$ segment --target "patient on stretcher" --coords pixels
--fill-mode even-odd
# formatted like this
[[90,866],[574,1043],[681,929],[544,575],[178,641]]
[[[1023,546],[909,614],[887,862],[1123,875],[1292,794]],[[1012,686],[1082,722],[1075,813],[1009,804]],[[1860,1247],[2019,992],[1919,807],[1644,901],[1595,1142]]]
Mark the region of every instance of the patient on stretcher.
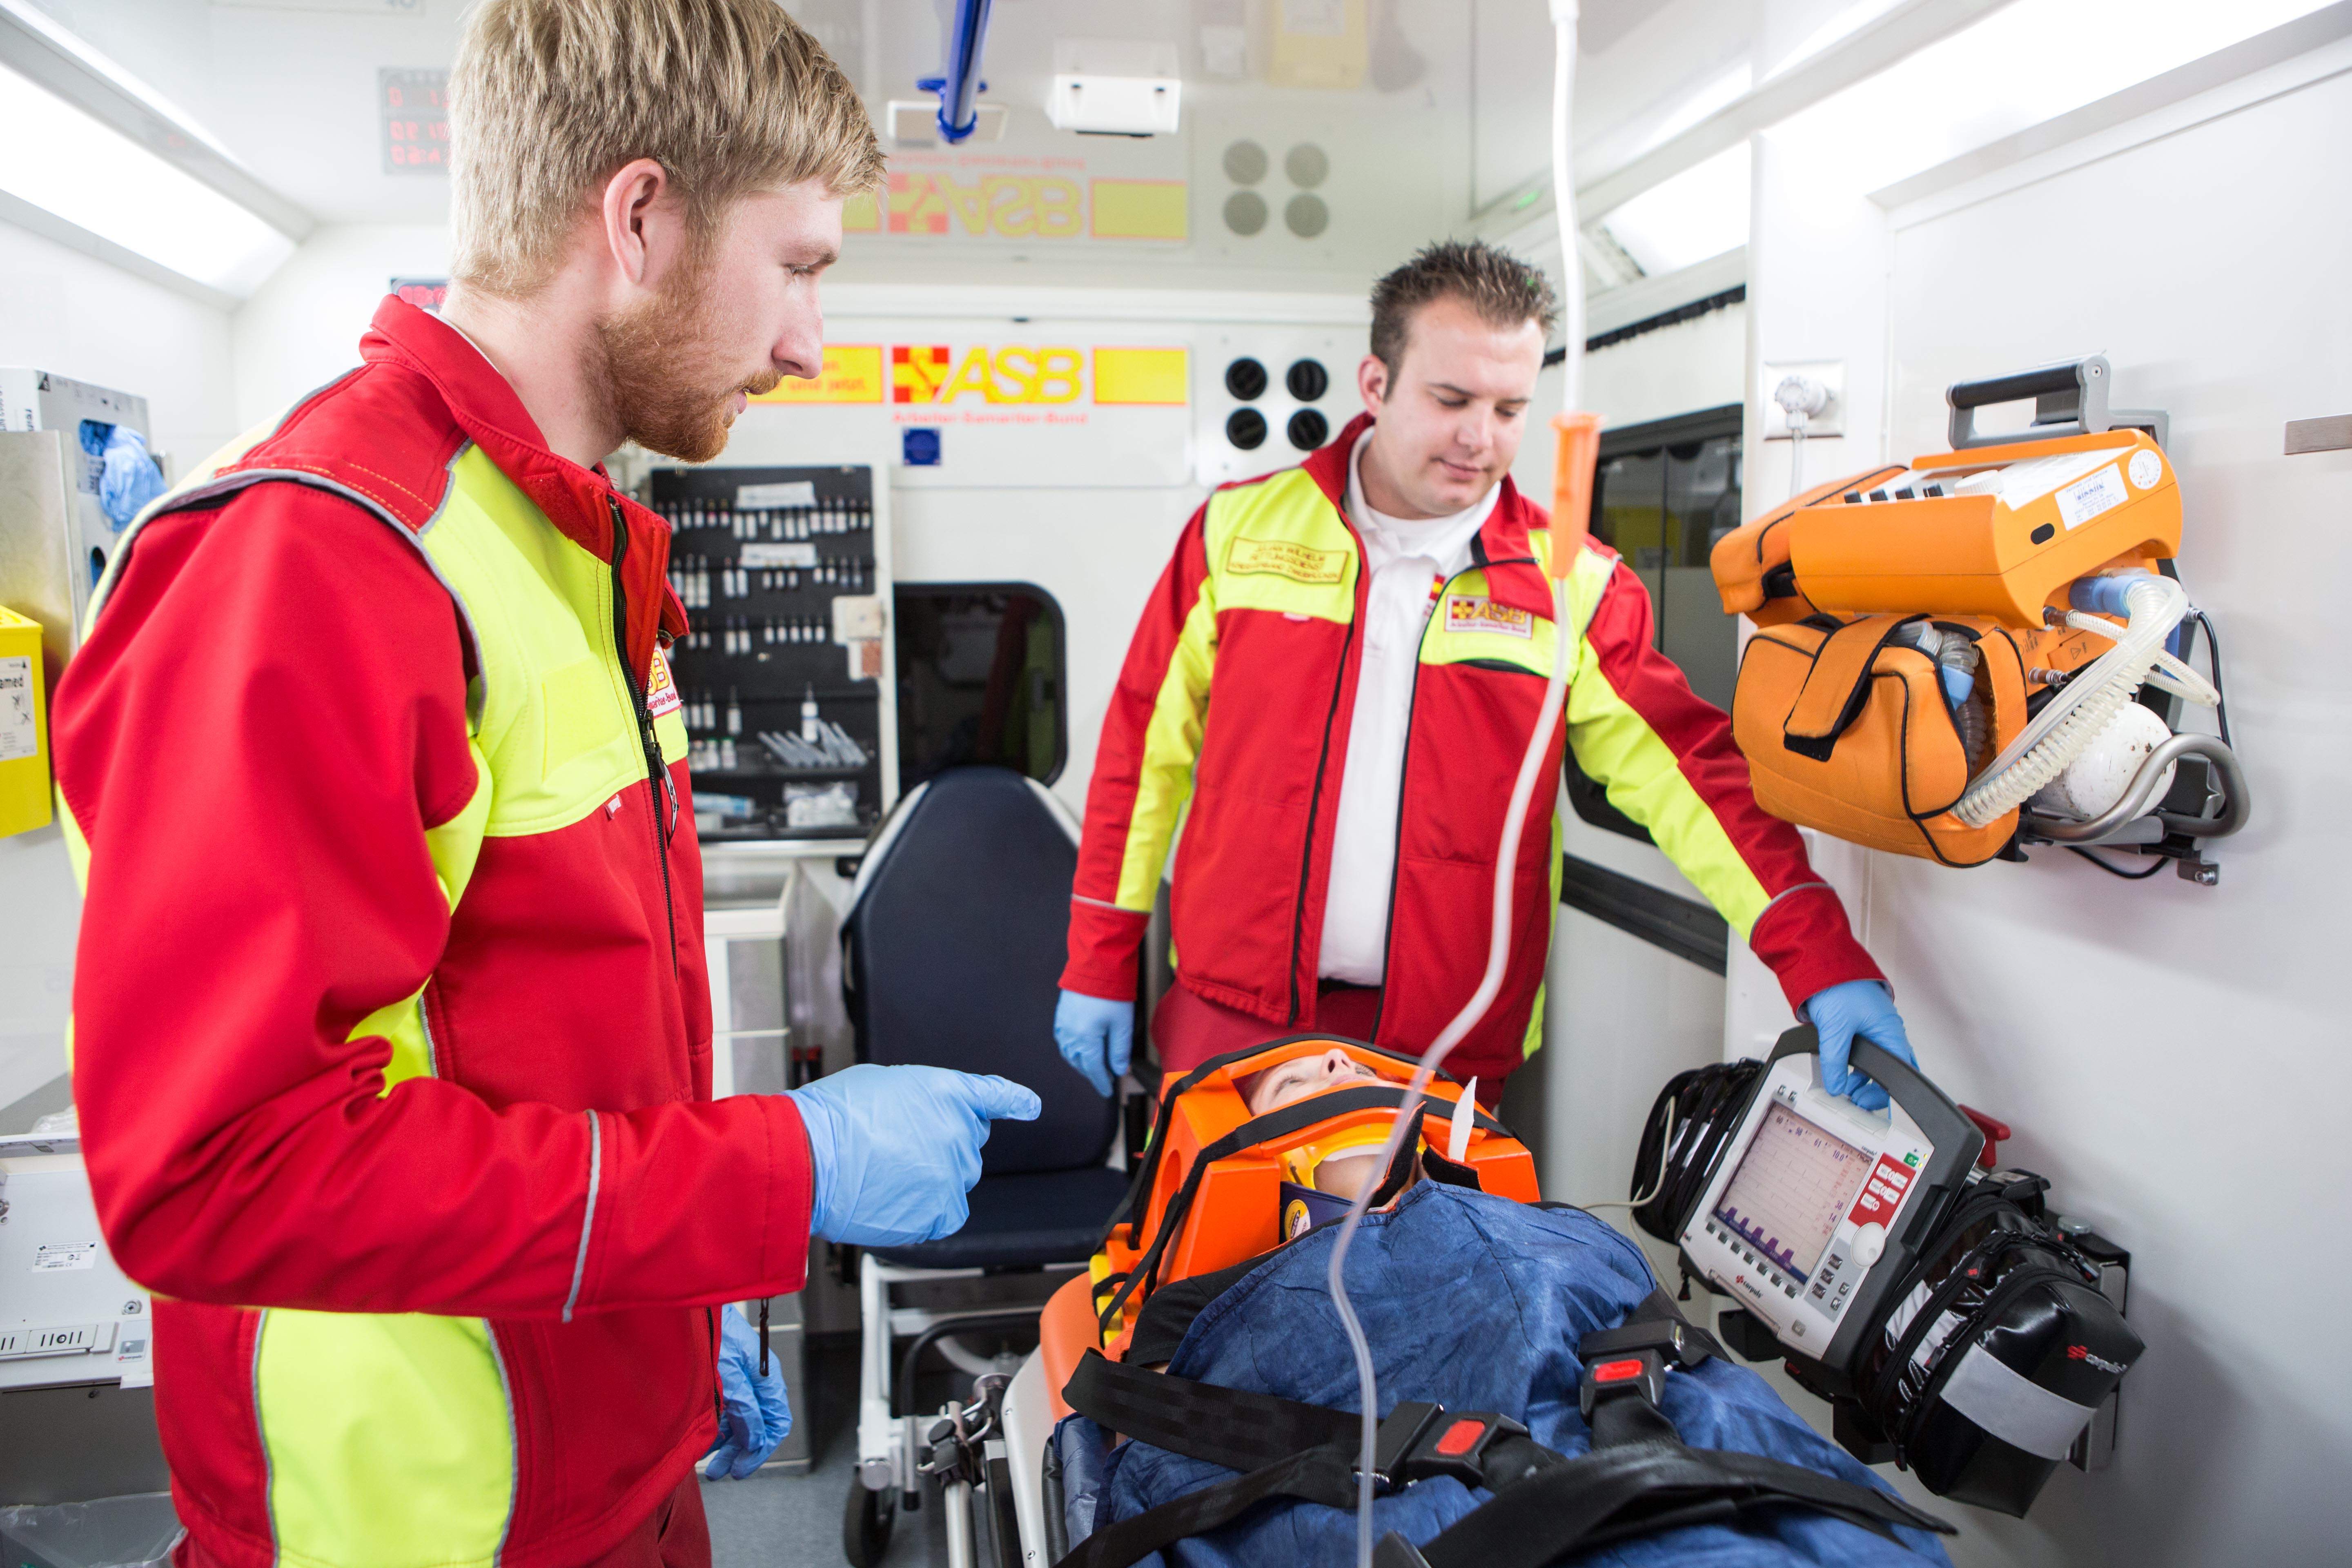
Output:
[[[1427,1180],[1421,1163],[1386,1208],[1368,1214],[1347,1258],[1349,1294],[1372,1349],[1384,1411],[1401,1400],[1435,1401],[1450,1411],[1495,1411],[1524,1424],[1538,1442],[1570,1457],[1591,1450],[1591,1431],[1580,1411],[1580,1339],[1620,1325],[1660,1297],[1651,1265],[1631,1240],[1578,1208],[1532,1205],[1456,1184],[1451,1166]],[[1343,1410],[1358,1408],[1357,1373],[1325,1279],[1335,1233],[1327,1226],[1234,1268],[1163,1286],[1146,1304],[1126,1362],[1190,1380]],[[1766,1564],[1917,1564],[1948,1562],[1932,1533],[1906,1526],[1879,1531],[1801,1507],[1787,1506],[1638,1535],[1578,1552],[1567,1562],[1744,1568]],[[1880,1485],[1866,1469],[1805,1424],[1755,1373],[1718,1358],[1668,1374],[1661,1405],[1687,1446],[1769,1457],[1848,1483]],[[1117,1445],[1085,1415],[1072,1415],[1055,1433],[1071,1542],[1234,1478],[1235,1470],[1135,1439]],[[1276,1495],[1218,1527],[1170,1542],[1142,1560],[1168,1565],[1352,1562],[1355,1522],[1346,1510]],[[1285,1061],[1236,1084],[1253,1117],[1378,1075],[1337,1048]],[[1376,1529],[1425,1542],[1468,1514],[1489,1493],[1442,1476],[1390,1492],[1376,1501]],[[1317,1151],[1305,1173],[1320,1192],[1350,1199],[1378,1177],[1378,1140]],[[1442,1102],[1433,1106],[1427,1141],[1443,1142]]]

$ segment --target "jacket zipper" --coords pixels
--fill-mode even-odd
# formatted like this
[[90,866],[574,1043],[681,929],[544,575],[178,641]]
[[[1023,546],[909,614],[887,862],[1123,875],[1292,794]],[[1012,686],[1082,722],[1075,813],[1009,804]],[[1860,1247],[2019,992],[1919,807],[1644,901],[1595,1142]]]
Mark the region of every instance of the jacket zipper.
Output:
[[675,785],[663,761],[645,694],[631,671],[627,647],[625,591],[622,571],[628,538],[626,525],[616,499],[607,497],[614,532],[611,565],[615,651],[632,702],[646,769],[656,856],[660,870],[674,979],[678,977],[677,939],[673,890],[668,864],[669,829],[665,827],[665,788],[674,791]]
[[[1305,907],[1309,886],[1322,785],[1328,761],[1331,731],[1345,683],[1346,671],[1357,623],[1361,617],[1364,606],[1359,605],[1347,628],[1327,718],[1310,800],[1297,898],[1294,907],[1294,940],[1289,965],[1290,1004],[1286,1025],[1296,1025],[1301,1013],[1298,971],[1302,955]],[[1368,581],[1362,575],[1364,555],[1359,542],[1360,581],[1366,581],[1366,604],[1369,596]]]
[[[1392,850],[1391,883],[1384,928],[1382,978],[1371,1031],[1374,1041],[1378,1040],[1380,1025],[1385,1014],[1388,991],[1386,963],[1392,943],[1397,891],[1400,877],[1404,784],[1409,775],[1413,717],[1417,706],[1420,653],[1426,642],[1427,621],[1416,644],[1413,677],[1409,696],[1406,735],[1399,769],[1399,802]],[[1440,606],[1454,583],[1473,570],[1487,571],[1496,566],[1524,563],[1538,564],[1532,557],[1491,563],[1475,559],[1470,566],[1444,579],[1435,595]]]

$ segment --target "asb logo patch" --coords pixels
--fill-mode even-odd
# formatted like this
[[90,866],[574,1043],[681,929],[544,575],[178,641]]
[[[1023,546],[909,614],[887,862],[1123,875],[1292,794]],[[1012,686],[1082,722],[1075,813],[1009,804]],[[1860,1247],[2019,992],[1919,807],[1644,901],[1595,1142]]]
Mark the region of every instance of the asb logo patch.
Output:
[[681,697],[672,679],[667,659],[657,647],[653,656],[646,696],[647,716],[656,719],[677,710],[682,706]]
[[1343,551],[1323,551],[1290,542],[1254,540],[1237,535],[1228,548],[1227,569],[1235,574],[1269,574],[1308,584],[1336,584],[1343,580],[1349,553]]
[[1494,603],[1489,596],[1481,595],[1448,595],[1444,601],[1444,625],[1446,632],[1507,635],[1521,638],[1532,638],[1534,619],[1527,610]]
[[946,345],[895,345],[891,351],[891,402],[898,404],[932,402],[940,384],[946,380],[950,365],[950,351]]

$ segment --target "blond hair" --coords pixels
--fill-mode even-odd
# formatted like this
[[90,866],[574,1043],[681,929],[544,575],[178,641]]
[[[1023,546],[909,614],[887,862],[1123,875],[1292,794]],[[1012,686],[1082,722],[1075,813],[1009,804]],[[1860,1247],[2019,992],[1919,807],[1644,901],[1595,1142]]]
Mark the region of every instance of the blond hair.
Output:
[[875,188],[883,177],[883,157],[863,105],[841,69],[775,0],[484,0],[469,15],[450,79],[453,276],[487,291],[516,298],[532,292],[554,273],[568,234],[614,172],[638,157],[658,161],[677,186],[698,245],[712,237],[732,203],[752,191],[817,179],[840,196]]

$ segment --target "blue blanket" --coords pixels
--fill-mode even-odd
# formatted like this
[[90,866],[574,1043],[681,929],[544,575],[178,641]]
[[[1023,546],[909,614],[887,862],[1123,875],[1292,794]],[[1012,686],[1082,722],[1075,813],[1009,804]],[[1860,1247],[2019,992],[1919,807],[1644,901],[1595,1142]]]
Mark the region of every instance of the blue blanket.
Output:
[[[1617,1325],[1657,1287],[1644,1258],[1626,1237],[1580,1210],[1543,1210],[1468,1190],[1422,1182],[1389,1214],[1370,1215],[1349,1252],[1349,1294],[1372,1345],[1383,1413],[1403,1399],[1437,1401],[1452,1411],[1497,1411],[1523,1422],[1538,1440],[1570,1457],[1590,1449],[1590,1434],[1579,1413],[1577,1343],[1585,1333]],[[1277,1251],[1200,1312],[1166,1370],[1179,1376],[1348,1410],[1360,1408],[1356,1373],[1325,1282],[1334,1232],[1325,1229]],[[1809,1510],[1771,1510],[1738,1524],[1686,1528],[1591,1550],[1574,1563],[1706,1568],[1948,1564],[1941,1545],[1927,1532],[1901,1530],[1903,1544]],[[1718,1358],[1668,1375],[1664,1405],[1689,1447],[1747,1450],[1885,1490],[1865,1468],[1814,1431],[1754,1373]],[[1232,1476],[1233,1471],[1132,1441],[1104,1456],[1100,1429],[1075,1415],[1057,1429],[1072,1544],[1096,1529]],[[1291,1499],[1266,1502],[1220,1531],[1177,1543],[1164,1557],[1182,1565],[1349,1563],[1354,1550],[1354,1519],[1343,1510]],[[1376,1528],[1424,1542],[1490,1495],[1440,1477],[1376,1500]]]

